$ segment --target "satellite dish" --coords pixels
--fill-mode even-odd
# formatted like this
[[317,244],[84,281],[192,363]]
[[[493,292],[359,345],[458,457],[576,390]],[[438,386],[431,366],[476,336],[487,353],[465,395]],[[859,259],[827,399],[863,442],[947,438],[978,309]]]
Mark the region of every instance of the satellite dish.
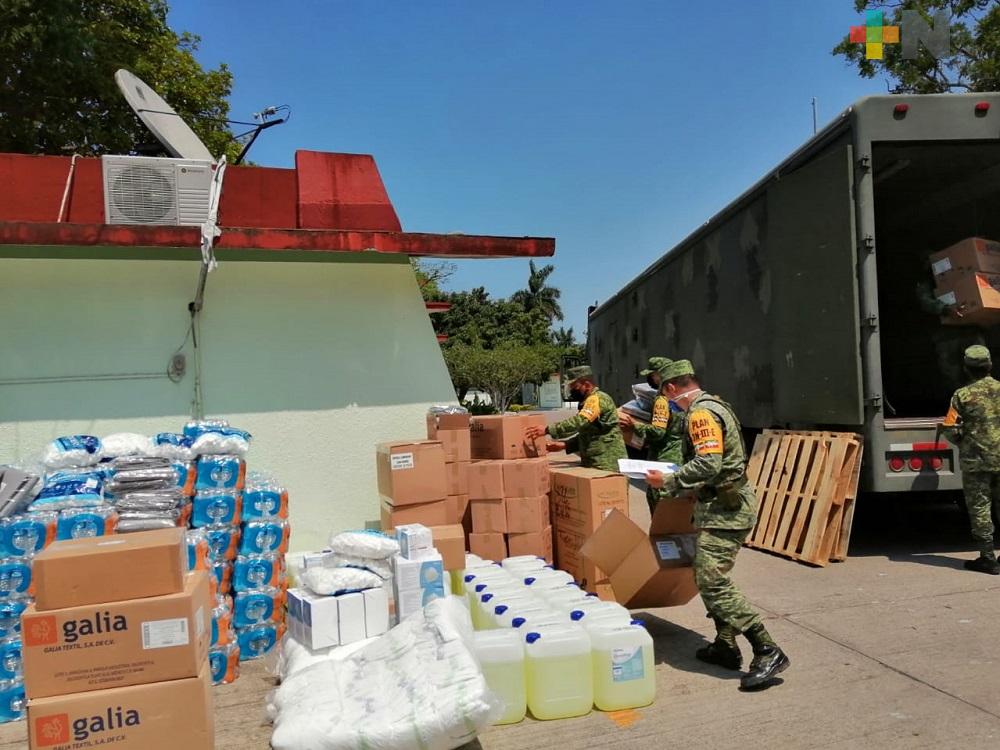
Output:
[[182,118],[171,108],[169,104],[141,79],[125,69],[119,69],[115,75],[115,80],[125,99],[141,120],[173,157],[214,162],[214,158],[207,148]]

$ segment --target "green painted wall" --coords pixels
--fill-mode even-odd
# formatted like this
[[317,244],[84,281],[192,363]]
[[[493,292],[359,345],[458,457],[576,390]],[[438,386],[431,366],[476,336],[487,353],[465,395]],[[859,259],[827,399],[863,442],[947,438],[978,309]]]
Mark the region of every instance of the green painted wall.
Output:
[[[330,531],[361,526],[378,518],[373,445],[380,441],[424,436],[423,416],[429,404],[454,401],[454,393],[409,263],[277,263],[224,261],[208,280],[202,324],[205,411],[254,433],[249,468],[274,472],[290,489],[293,549],[322,547]],[[179,384],[162,377],[100,380],[104,377],[165,373],[170,357],[185,341],[199,266],[191,261],[88,260],[0,258],[0,320],[4,321],[0,350],[0,462],[30,459],[49,440],[62,434],[178,431],[190,413],[194,382],[190,340],[185,345],[189,371]],[[82,378],[57,382],[23,382],[50,378]]]

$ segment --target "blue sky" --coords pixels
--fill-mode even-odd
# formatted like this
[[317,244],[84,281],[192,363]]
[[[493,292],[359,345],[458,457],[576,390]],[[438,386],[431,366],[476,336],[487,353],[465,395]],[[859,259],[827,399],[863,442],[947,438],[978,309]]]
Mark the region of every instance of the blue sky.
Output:
[[[567,323],[583,334],[588,304],[608,297],[750,185],[812,134],[811,98],[817,96],[821,126],[858,97],[887,90],[885,80],[864,81],[829,51],[853,24],[862,23],[850,0],[725,0],[706,13],[704,3],[522,1],[319,0],[216,2],[208,0],[171,0],[171,25],[202,35],[201,63],[228,62],[235,76],[231,115],[240,120],[269,104],[290,104],[292,122],[263,134],[251,154],[259,165],[292,166],[296,148],[373,154],[405,230],[556,237],[554,284],[562,289]],[[494,295],[506,295],[525,283],[527,260],[462,261],[448,288],[487,287]]]

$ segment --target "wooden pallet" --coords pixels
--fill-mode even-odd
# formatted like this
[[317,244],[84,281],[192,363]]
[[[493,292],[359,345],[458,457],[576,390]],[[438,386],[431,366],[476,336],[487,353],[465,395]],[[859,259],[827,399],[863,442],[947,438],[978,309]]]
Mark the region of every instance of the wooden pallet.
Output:
[[830,560],[841,560],[846,557],[859,477],[862,441],[858,435],[844,433],[765,430],[757,439],[748,464],[748,478],[756,488],[759,502],[758,522],[747,541],[747,546],[772,552],[810,565],[825,566]]

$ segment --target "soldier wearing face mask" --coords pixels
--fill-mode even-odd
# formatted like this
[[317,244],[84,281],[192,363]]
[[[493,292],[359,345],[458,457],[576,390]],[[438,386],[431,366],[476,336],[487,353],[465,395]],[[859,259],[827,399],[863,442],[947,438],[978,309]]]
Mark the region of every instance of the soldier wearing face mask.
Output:
[[620,430],[617,408],[611,397],[599,389],[594,380],[592,369],[587,365],[571,368],[567,374],[570,398],[581,404],[578,414],[570,418],[544,428],[537,426],[528,429],[526,435],[531,440],[547,434],[557,441],[565,441],[565,451],[580,453],[582,467],[601,469],[612,472],[618,472],[618,460],[626,458],[625,444]]

